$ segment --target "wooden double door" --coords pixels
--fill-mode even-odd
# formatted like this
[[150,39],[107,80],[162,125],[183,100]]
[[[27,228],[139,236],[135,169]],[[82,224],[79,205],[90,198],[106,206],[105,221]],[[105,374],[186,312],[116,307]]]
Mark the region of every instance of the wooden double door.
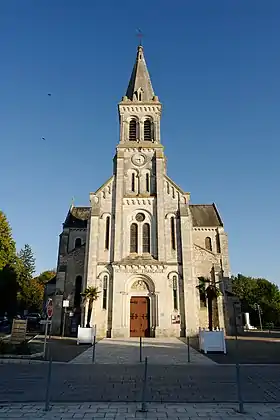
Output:
[[150,337],[150,302],[148,297],[142,297],[136,296],[138,297],[131,297],[130,304],[130,337]]

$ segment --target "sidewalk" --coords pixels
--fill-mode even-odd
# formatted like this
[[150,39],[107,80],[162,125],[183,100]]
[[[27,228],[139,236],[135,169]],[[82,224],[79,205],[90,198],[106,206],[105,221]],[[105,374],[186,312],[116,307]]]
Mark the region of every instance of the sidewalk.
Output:
[[245,404],[245,414],[241,414],[237,412],[237,404],[163,404],[153,403],[147,404],[148,413],[144,413],[137,411],[141,408],[141,404],[129,403],[97,403],[69,404],[53,404],[50,406],[51,410],[46,412],[43,404],[27,404],[0,404],[0,419],[14,419],[18,418],[31,419],[67,419],[71,418],[76,419],[90,419],[131,420],[137,418],[145,418],[159,420],[185,420],[190,419],[199,420],[210,419],[217,420],[239,418],[245,420],[260,420],[263,418],[272,420],[275,419],[280,419],[280,404]]

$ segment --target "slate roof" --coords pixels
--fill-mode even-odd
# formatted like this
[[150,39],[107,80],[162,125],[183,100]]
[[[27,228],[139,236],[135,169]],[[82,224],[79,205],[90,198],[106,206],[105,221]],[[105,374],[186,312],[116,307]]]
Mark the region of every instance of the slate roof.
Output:
[[155,94],[154,93],[150,78],[146,64],[144,56],[143,48],[140,44],[138,47],[136,61],[134,66],[132,72],[128,87],[126,93],[127,98],[133,101],[133,95],[140,87],[142,90],[142,102],[148,101],[152,101]]
[[72,206],[69,211],[66,218],[64,223],[63,226],[67,228],[73,227],[74,228],[86,228],[87,226],[87,221],[90,217],[90,207],[74,207]]
[[218,211],[214,203],[212,204],[200,205],[189,205],[193,221],[193,226],[196,227],[216,227],[223,226],[223,224],[218,212]]

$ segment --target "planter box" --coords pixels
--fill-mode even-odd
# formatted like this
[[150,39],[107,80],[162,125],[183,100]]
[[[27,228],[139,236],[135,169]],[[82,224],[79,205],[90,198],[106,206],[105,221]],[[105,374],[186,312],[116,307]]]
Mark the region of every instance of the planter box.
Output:
[[78,326],[78,331],[77,342],[78,346],[80,344],[93,344],[94,338],[96,332],[96,328],[94,327],[87,328]]
[[199,345],[200,351],[203,351],[204,353],[211,352],[222,352],[222,353],[226,354],[226,346],[224,330],[213,331],[203,330],[199,330]]

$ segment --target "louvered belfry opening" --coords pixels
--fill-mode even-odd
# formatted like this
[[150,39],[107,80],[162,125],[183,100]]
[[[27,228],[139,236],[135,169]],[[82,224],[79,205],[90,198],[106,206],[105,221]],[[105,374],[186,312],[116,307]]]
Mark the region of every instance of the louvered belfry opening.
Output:
[[151,120],[148,119],[144,121],[144,141],[152,141],[152,124]]
[[129,124],[129,140],[132,141],[136,141],[137,139],[137,121],[134,119],[132,119]]

